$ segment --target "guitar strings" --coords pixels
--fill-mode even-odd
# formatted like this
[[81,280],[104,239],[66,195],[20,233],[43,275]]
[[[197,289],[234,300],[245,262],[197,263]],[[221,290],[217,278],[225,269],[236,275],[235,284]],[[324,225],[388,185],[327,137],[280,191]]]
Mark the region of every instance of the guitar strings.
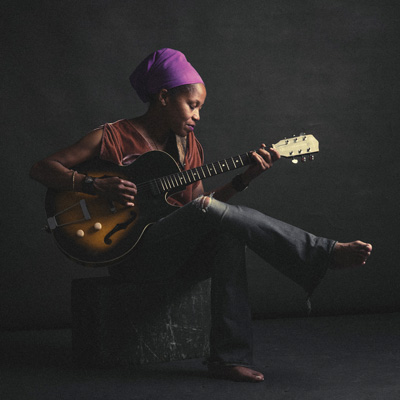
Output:
[[[205,165],[188,170],[182,171],[162,177],[150,180],[136,185],[141,191],[151,191],[156,188],[159,193],[167,192],[168,190],[186,186],[200,180],[217,175],[218,174],[239,168],[247,165],[250,158],[248,152],[240,155]],[[198,168],[203,172],[203,178],[198,170]],[[231,161],[231,168],[229,168],[229,161]],[[183,183],[179,176],[183,176]],[[218,166],[221,172],[216,171]],[[241,165],[236,164],[240,161]],[[224,171],[223,167],[228,169]],[[188,184],[185,179],[185,175],[188,182]],[[245,162],[242,160],[245,159]],[[191,173],[192,179],[190,176]]]

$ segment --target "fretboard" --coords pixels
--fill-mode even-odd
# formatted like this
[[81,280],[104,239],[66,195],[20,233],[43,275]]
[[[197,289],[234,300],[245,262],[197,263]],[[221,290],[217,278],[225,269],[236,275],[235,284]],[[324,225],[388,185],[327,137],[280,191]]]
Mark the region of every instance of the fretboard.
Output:
[[215,162],[191,169],[169,175],[156,179],[151,182],[152,193],[158,194],[165,193],[174,189],[185,187],[197,181],[202,180],[230,171],[249,165],[251,160],[250,155],[250,151],[246,153]]

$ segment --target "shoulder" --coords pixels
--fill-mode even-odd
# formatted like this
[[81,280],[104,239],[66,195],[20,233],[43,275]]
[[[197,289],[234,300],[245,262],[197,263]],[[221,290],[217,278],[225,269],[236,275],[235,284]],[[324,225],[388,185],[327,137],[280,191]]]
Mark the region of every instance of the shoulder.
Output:
[[126,156],[133,154],[138,155],[148,151],[148,143],[136,129],[132,122],[127,119],[122,119],[111,123],[104,124],[101,149],[100,154],[100,158],[119,164],[121,164]]
[[99,128],[103,128],[105,132],[126,132],[135,131],[134,125],[131,123],[129,119],[122,119],[115,121],[106,123]]

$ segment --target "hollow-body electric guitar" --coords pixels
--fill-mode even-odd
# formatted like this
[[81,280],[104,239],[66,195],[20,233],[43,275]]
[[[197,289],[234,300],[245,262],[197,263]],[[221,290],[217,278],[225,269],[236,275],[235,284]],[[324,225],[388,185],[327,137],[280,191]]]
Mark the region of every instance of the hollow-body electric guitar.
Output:
[[[151,151],[144,154],[127,167],[99,160],[81,164],[75,168],[79,172],[95,177],[117,176],[135,183],[137,187],[137,194],[134,201],[135,207],[127,207],[98,196],[94,196],[76,192],[48,190],[46,196],[47,231],[52,232],[60,249],[71,259],[86,266],[108,266],[119,262],[131,253],[147,228],[161,218],[174,211],[177,207],[168,203],[167,198],[172,195],[183,190],[186,186],[198,181],[248,165],[253,161],[249,152],[189,170],[181,171],[174,159],[167,153],[160,151]],[[319,144],[313,135],[303,134],[299,136],[281,140],[272,146],[284,157],[292,158],[297,163],[296,156],[313,158],[313,153],[319,152]]]

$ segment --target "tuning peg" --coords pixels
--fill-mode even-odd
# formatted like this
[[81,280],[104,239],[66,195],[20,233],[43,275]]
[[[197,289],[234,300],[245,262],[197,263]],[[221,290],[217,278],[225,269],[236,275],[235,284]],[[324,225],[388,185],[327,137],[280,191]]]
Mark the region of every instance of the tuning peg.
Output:
[[306,156],[302,156],[301,158],[301,162],[303,162],[303,163],[307,161],[307,160]]
[[298,159],[296,158],[292,158],[292,162],[293,164],[297,164],[298,163]]
[[305,132],[301,132],[299,135],[299,136],[303,136],[307,134]]
[[309,160],[312,161],[316,160],[315,159],[315,156],[312,154],[309,155]]

